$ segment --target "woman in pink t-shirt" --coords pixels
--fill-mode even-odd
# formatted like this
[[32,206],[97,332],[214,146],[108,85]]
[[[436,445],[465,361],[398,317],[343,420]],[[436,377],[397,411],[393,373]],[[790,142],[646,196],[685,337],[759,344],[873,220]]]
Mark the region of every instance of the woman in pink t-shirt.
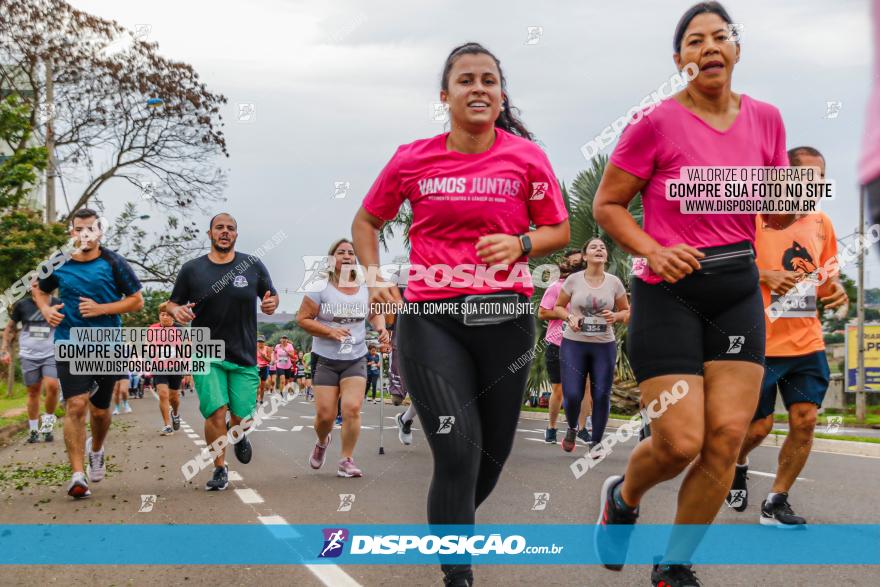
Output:
[[[613,540],[609,525],[634,524],[643,495],[656,484],[674,478],[693,462],[679,490],[676,524],[711,524],[729,491],[736,457],[756,407],[764,369],[764,315],[753,248],[755,225],[754,214],[683,214],[679,202],[666,199],[667,181],[679,178],[683,167],[788,166],[783,122],[777,108],[731,90],[732,76],[741,51],[731,18],[719,3],[708,2],[695,5],[680,20],[674,36],[674,61],[679,70],[692,70],[697,76],[681,91],[635,118],[624,131],[606,169],[593,205],[598,224],[628,252],[647,259],[648,269],[632,281],[632,310],[627,351],[640,387],[642,406],[647,406],[652,436],[637,445],[630,457],[625,475],[608,477],[603,487],[600,514],[596,529],[600,555],[607,561],[626,548],[628,540]],[[655,567],[653,580],[674,584],[693,573],[688,564],[698,540],[684,539],[678,526],[662,563]],[[645,206],[643,226],[638,225],[626,206],[640,192]],[[623,565],[608,562],[605,567],[618,571]]]
[[[544,256],[565,246],[570,241],[567,214],[556,177],[544,152],[537,146],[511,106],[499,60],[478,43],[468,43],[453,50],[447,58],[441,79],[440,99],[449,108],[450,132],[399,147],[364,199],[352,227],[357,256],[371,268],[379,263],[377,234],[384,222],[393,219],[406,199],[412,207],[410,270],[405,293],[411,311],[400,314],[398,340],[402,371],[434,456],[434,473],[428,498],[429,524],[474,524],[475,509],[488,497],[511,450],[528,374],[535,327],[528,300],[533,291],[526,257]],[[447,584],[466,585],[473,581],[469,565],[442,565]],[[401,302],[397,287],[371,283],[371,302]],[[439,313],[431,301],[448,302]]]

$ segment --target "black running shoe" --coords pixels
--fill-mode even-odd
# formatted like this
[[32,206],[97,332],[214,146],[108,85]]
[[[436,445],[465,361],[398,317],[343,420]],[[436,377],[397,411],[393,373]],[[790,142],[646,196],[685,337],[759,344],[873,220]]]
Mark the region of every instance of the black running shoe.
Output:
[[785,493],[779,493],[773,496],[772,501],[764,500],[762,504],[760,522],[763,525],[774,526],[782,528],[796,528],[807,525],[806,519],[795,514],[787,500],[789,494]]
[[36,430],[31,430],[27,442],[30,443],[38,443],[39,441],[39,432]]
[[472,570],[469,569],[465,571],[459,571],[448,573],[444,575],[444,587],[472,587],[474,579]]
[[735,468],[735,475],[726,500],[728,506],[738,512],[746,511],[748,503],[748,490],[747,486],[748,476],[748,465],[739,465],[737,464]]
[[616,487],[623,482],[623,476],[615,475],[607,478],[602,487],[599,517],[596,524],[594,534],[594,541],[598,556],[608,570],[621,571],[624,565],[621,561],[625,558],[628,549],[632,528],[625,528],[635,524],[639,515],[639,508],[628,510],[618,507],[613,497],[613,492]]
[[554,444],[557,443],[557,428],[546,428],[545,431],[544,439],[546,443],[550,443]]
[[247,435],[243,435],[239,441],[234,446],[234,451],[237,458],[242,464],[246,464],[251,461],[253,452],[252,447]]
[[654,564],[651,577],[653,587],[699,587],[702,585],[696,576],[690,564]]
[[581,439],[584,442],[588,444],[591,442],[591,432],[587,427],[580,429],[577,433],[577,438]]
[[226,489],[228,485],[228,466],[224,465],[223,467],[215,467],[213,474],[212,479],[207,482],[205,488],[208,491],[222,491]]
[[170,414],[172,425],[173,430],[175,431],[179,430],[180,426],[180,418],[179,414],[175,413],[172,411]]

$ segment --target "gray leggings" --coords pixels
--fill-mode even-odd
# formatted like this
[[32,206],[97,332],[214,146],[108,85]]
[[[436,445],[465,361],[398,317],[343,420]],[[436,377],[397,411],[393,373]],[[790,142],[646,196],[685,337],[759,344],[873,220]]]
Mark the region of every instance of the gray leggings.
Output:
[[361,377],[365,379],[367,375],[366,370],[367,361],[365,356],[352,360],[339,360],[320,357],[317,362],[317,366],[313,375],[313,386],[324,386],[339,387],[341,380],[351,377]]

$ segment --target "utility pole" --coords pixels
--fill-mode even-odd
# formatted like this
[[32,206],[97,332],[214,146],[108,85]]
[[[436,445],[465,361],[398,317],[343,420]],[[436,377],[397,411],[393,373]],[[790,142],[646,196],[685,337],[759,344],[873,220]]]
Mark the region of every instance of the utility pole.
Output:
[[51,223],[57,220],[55,196],[55,157],[54,153],[55,149],[54,128],[54,93],[53,68],[51,60],[47,60],[45,64],[46,74],[46,101],[44,105],[46,121],[46,148],[48,152],[48,156],[46,178],[46,222]]
[[857,244],[858,248],[858,278],[857,301],[857,371],[856,394],[856,420],[863,425],[866,417],[866,398],[864,352],[865,347],[864,332],[864,294],[865,290],[864,271],[864,259],[866,243],[865,238],[865,201],[867,196],[866,189],[860,194],[859,203],[859,220]]

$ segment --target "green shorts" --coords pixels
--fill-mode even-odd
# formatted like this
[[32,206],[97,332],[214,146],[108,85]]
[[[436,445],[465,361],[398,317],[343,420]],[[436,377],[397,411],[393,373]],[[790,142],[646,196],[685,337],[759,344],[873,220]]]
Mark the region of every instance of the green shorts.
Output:
[[257,391],[259,384],[258,368],[254,366],[243,366],[227,361],[212,362],[207,374],[193,374],[193,381],[200,404],[200,412],[206,419],[223,406],[229,405],[230,412],[241,419],[250,416],[255,408]]

